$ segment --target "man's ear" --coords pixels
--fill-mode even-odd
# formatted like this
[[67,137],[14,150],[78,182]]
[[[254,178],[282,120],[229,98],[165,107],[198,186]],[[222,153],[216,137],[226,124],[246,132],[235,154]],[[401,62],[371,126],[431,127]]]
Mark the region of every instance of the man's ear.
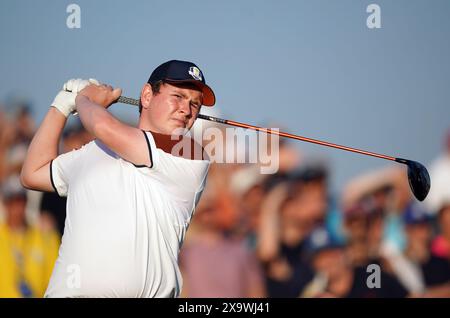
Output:
[[146,83],[143,87],[141,91],[141,103],[142,107],[146,109],[149,107],[151,100],[153,96],[153,93],[151,85],[148,83]]

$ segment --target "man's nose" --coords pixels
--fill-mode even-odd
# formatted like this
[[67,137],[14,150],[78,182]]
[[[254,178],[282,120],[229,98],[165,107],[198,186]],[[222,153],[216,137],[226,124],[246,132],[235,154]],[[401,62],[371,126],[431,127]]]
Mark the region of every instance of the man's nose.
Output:
[[188,100],[183,100],[180,104],[180,111],[184,113],[188,116],[192,115],[191,114],[190,101]]

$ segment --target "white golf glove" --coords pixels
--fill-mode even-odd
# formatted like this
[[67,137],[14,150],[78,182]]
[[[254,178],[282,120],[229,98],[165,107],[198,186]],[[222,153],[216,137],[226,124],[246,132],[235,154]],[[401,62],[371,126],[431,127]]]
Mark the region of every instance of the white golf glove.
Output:
[[72,79],[64,83],[63,90],[58,93],[51,105],[51,106],[57,108],[66,118],[72,113],[76,112],[76,107],[75,100],[78,93],[80,91],[85,87],[91,84],[99,85],[100,83],[95,79],[84,80],[82,79]]

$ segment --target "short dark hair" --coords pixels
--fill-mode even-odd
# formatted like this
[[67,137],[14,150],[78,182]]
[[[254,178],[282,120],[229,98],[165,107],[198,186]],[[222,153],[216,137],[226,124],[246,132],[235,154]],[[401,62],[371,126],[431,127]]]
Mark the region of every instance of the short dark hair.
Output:
[[[152,88],[153,95],[155,95],[159,94],[160,90],[160,87],[165,83],[161,80],[154,83],[155,84],[150,84]],[[141,100],[139,100],[139,114],[141,114],[142,108]]]

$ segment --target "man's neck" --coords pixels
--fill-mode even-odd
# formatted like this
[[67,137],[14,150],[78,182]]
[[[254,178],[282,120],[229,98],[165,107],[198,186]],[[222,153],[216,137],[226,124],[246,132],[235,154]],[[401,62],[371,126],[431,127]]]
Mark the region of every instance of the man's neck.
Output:
[[153,132],[160,133],[156,128],[157,127],[153,127],[153,125],[143,118],[145,117],[141,115],[139,118],[138,127],[140,129],[145,131],[149,131]]

